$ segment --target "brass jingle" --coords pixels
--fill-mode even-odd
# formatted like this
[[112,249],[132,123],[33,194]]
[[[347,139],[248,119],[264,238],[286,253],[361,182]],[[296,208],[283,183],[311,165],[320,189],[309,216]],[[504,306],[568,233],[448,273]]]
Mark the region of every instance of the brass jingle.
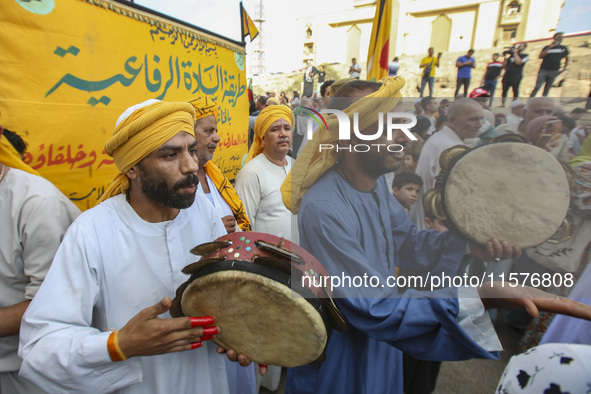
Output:
[[219,257],[215,258],[209,258],[201,259],[197,262],[195,262],[186,266],[182,269],[182,272],[190,275],[197,271],[201,268],[207,265],[212,264],[223,261],[227,258],[224,257]]
[[435,189],[431,189],[426,192],[423,198],[423,202],[424,208],[427,211],[436,218],[442,221],[447,220],[447,218],[443,210],[441,200],[441,194],[439,190]]
[[432,202],[432,208],[433,216],[437,219],[441,221],[445,221],[448,219],[445,213],[444,212],[442,202],[442,197],[441,193],[437,190],[437,194],[434,195]]
[[433,213],[431,207],[432,201],[437,191],[436,189],[429,189],[423,196],[423,203],[424,209],[428,211],[429,214],[433,215]]
[[507,142],[528,143],[527,139],[522,135],[521,134],[513,133],[508,133],[497,136],[490,143]]
[[202,256],[207,255],[216,251],[220,249],[228,247],[232,244],[230,241],[220,242],[222,241],[214,241],[212,242],[204,243],[197,246],[189,251],[193,254]]
[[576,173],[572,167],[567,163],[561,161],[558,163],[560,163],[565,173],[569,186],[572,187],[575,185],[577,176]]
[[572,217],[569,212],[561,225],[554,235],[546,242],[556,244],[562,243],[566,241],[571,237],[574,232],[575,228],[574,221]]
[[461,154],[470,149],[464,145],[457,145],[444,150],[441,154],[439,158],[439,162],[441,170],[448,171],[451,167],[459,157]]

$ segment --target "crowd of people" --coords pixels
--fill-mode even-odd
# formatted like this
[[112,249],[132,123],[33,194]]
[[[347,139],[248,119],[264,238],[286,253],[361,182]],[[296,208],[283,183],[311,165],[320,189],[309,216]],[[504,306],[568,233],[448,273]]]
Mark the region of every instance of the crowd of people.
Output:
[[[517,96],[519,82],[509,70],[528,62],[519,45],[501,63],[495,54],[480,88],[468,93],[472,69],[476,66],[472,49],[457,60],[458,74],[457,94],[462,86],[465,97],[440,100],[432,96],[434,75],[442,55],[430,50],[420,67],[424,69],[420,91],[429,85],[429,96],[411,100],[400,99],[405,79],[394,76],[375,82],[359,80],[360,66],[353,58],[348,79],[326,80],[324,70],[308,63],[303,95],[268,92],[253,99],[249,119],[249,150],[233,185],[212,161],[220,141],[218,104],[210,97],[197,97],[187,102],[146,101],[129,108],[121,115],[104,147],[119,171],[96,206],[82,213],[62,194],[21,160],[26,146],[17,134],[4,129],[0,141],[0,215],[3,224],[0,281],[5,296],[2,300],[0,393],[66,392],[181,393],[256,393],[261,386],[274,391],[280,386],[281,367],[252,364],[246,355],[211,344],[220,330],[214,316],[170,317],[171,299],[188,277],[181,270],[196,259],[190,252],[194,246],[237,231],[267,232],[299,244],[319,259],[331,275],[370,275],[382,279],[408,272],[444,272],[453,275],[505,262],[507,273],[534,262],[508,239],[493,239],[481,246],[449,228],[423,204],[423,196],[434,184],[440,169],[439,157],[446,148],[458,145],[474,148],[511,136],[544,150],[563,163],[570,162],[578,187],[573,193],[572,214],[587,222],[590,218],[591,121],[582,107],[566,113],[553,98],[512,99],[509,113],[496,113],[489,107],[498,79],[503,78],[503,95],[511,87]],[[429,291],[417,288],[335,289],[335,301],[349,325],[349,331],[331,333],[324,362],[287,369],[287,393],[426,393],[434,390],[441,361],[481,358],[495,359],[502,349],[486,309],[506,307],[528,312],[505,317],[509,325],[542,333],[552,320],[540,321],[539,310],[591,320],[591,306],[571,300],[566,289],[523,287],[512,289],[488,285],[481,288],[450,287]],[[335,130],[336,120],[328,117],[328,130],[308,134],[309,108],[319,113],[322,108],[340,110],[357,121],[362,133],[376,132],[378,114],[405,111],[417,118],[409,134],[395,128],[390,141],[404,148],[400,151],[350,149],[362,141],[357,133],[344,141]],[[591,252],[590,234],[580,234],[586,243],[577,258],[575,281],[584,277]],[[543,83],[552,85],[556,62],[550,61],[541,69],[534,95]],[[558,37],[539,55],[546,59],[568,55]],[[392,74],[400,73],[398,58],[390,66]],[[318,150],[322,144],[338,146],[341,150]],[[388,143],[384,133],[376,137],[376,145]],[[312,85],[317,75],[319,84],[315,93]],[[575,343],[586,334],[574,334]]]

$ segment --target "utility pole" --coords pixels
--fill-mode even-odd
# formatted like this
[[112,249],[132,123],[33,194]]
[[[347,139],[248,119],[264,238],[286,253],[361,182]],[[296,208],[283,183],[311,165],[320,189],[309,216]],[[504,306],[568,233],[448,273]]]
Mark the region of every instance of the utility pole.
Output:
[[253,53],[251,57],[250,67],[250,75],[259,74],[265,74],[265,57],[264,34],[263,22],[265,22],[264,17],[264,9],[263,0],[258,0],[255,9],[255,19],[253,20],[259,31],[259,35],[251,44],[253,47]]

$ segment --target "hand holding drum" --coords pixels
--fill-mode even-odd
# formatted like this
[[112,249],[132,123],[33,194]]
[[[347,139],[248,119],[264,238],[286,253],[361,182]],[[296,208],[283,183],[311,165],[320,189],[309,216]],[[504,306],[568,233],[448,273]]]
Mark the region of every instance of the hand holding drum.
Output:
[[191,275],[190,280],[178,288],[171,312],[172,316],[213,316],[221,332],[212,340],[228,353],[229,358],[242,364],[250,360],[260,364],[294,367],[322,360],[331,327],[342,330],[346,329],[346,323],[332,301],[330,291],[322,286],[314,286],[311,280],[306,281],[301,278],[315,279],[317,284],[328,275],[321,263],[301,247],[286,240],[272,235],[253,232],[239,232],[220,237],[214,242],[197,246],[191,252],[202,256],[200,260],[184,268],[183,272]]

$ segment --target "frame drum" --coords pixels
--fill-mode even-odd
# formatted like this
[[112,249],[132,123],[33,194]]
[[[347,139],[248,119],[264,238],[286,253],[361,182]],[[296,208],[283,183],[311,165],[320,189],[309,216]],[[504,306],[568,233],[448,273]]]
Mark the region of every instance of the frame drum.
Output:
[[[492,238],[506,240],[523,249],[543,243],[554,235],[561,226],[567,214],[570,200],[568,179],[562,166],[554,157],[541,148],[528,144],[513,142],[503,142],[483,146],[469,151],[464,147],[453,147],[441,154],[440,161],[443,170],[447,167],[447,173],[440,174],[438,181],[441,194],[440,201],[442,210],[435,208],[438,213],[435,217],[446,219],[456,228],[469,239],[483,245]],[[432,196],[426,207],[440,203]]]
[[331,299],[331,291],[321,286],[305,286],[313,281],[302,281],[303,277],[319,278],[328,276],[323,266],[309,253],[297,245],[273,235],[253,232],[237,232],[219,238],[214,242],[197,246],[191,252],[202,256],[200,260],[184,268],[183,272],[191,274],[190,280],[178,288],[171,312],[172,316],[213,316],[221,331],[212,341],[225,349],[234,349],[237,353],[246,355],[251,361],[266,365],[294,367],[322,360],[331,327],[341,330],[346,330],[346,323]]

